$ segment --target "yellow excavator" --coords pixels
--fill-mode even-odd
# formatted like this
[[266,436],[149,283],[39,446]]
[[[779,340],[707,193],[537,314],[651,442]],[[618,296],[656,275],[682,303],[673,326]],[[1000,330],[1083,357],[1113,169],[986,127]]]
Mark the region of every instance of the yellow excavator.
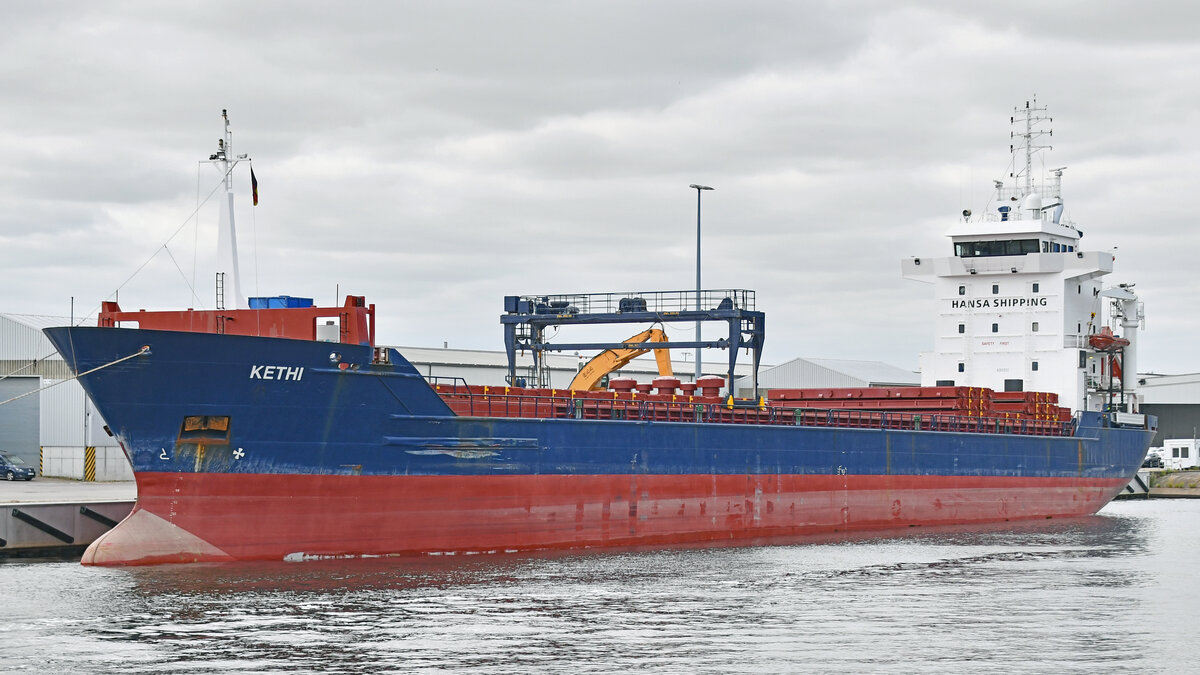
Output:
[[[605,376],[625,366],[633,359],[650,351],[652,349],[630,347],[633,345],[646,342],[667,342],[668,340],[663,330],[659,328],[652,328],[632,336],[624,341],[625,347],[618,349],[609,349],[597,355],[582,367],[570,384],[568,388],[575,391],[602,390],[600,383]],[[673,375],[669,348],[653,349],[657,363],[659,374],[665,376]]]

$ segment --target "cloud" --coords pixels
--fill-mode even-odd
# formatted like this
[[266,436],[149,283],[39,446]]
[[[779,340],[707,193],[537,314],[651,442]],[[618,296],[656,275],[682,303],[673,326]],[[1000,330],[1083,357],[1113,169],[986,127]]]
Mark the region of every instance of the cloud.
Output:
[[[11,311],[41,313],[73,296],[100,301],[119,287],[124,306],[167,307],[211,303],[216,207],[206,198],[218,179],[205,160],[222,132],[220,110],[229,109],[237,152],[250,154],[260,186],[260,207],[238,204],[247,289],[334,301],[335,291],[365,294],[380,307],[380,336],[386,342],[499,349],[501,297],[509,294],[688,288],[695,282],[695,181],[717,188],[703,197],[704,285],[754,288],[770,320],[767,360],[779,363],[798,355],[886,360],[909,368],[931,343],[931,288],[899,279],[899,258],[946,254],[945,232],[964,208],[986,209],[991,180],[1006,173],[1011,109],[1037,96],[1055,118],[1051,166],[1064,166],[1068,210],[1095,249],[1120,247],[1114,280],[1136,281],[1148,307],[1142,367],[1169,371],[1200,370],[1188,340],[1200,320],[1180,289],[1192,286],[1189,254],[1200,242],[1191,221],[1190,186],[1197,182],[1196,9],[1027,2],[986,8],[951,2],[771,3],[701,6],[690,3],[357,3],[336,9],[314,3],[208,3],[192,8],[130,1],[114,6],[75,3],[10,7],[10,28],[0,39],[0,151],[0,257]],[[233,179],[244,195],[249,177],[242,165]]]

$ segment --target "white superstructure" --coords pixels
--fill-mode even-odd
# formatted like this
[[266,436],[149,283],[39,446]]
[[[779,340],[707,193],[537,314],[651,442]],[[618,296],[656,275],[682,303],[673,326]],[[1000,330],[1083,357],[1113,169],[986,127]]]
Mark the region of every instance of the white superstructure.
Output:
[[[1082,232],[1064,216],[1061,182],[1064,167],[1040,171],[1040,180],[1034,180],[1034,157],[1048,147],[1038,143],[1053,132],[1042,127],[1052,121],[1035,101],[1015,110],[1011,168],[1006,180],[996,180],[991,204],[979,216],[965,209],[960,221],[948,231],[954,254],[944,257],[914,257],[901,261],[904,278],[933,283],[937,305],[933,351],[920,355],[922,386],[943,384],[1058,393],[1061,405],[1098,411],[1108,405],[1136,411],[1136,333],[1144,314],[1130,283],[1106,290],[1102,278],[1113,271],[1114,254],[1081,249]],[[1092,344],[1110,321],[1114,332],[1131,343],[1119,351],[1102,351]],[[1130,381],[1123,383],[1113,373],[1120,372],[1122,359]]]

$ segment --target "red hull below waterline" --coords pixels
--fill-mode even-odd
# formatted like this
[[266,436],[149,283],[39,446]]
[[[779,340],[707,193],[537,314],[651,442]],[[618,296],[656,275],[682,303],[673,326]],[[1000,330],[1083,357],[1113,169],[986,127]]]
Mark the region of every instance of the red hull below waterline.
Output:
[[503,477],[432,476],[428,477],[139,473],[139,500],[131,516],[87,548],[84,565],[127,565],[244,560],[301,560],[310,558],[393,554],[486,553],[552,549],[677,545],[916,526],[943,525],[1093,514],[1128,482],[1121,479],[932,476],[694,475],[509,476]]

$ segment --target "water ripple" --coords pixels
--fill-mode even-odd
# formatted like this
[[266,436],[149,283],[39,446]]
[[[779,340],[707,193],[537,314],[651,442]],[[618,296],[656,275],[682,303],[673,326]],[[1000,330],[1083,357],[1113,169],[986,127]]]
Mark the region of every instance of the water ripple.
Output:
[[[4,646],[3,670],[17,672],[110,673],[243,673],[266,672],[373,673],[475,672],[658,673],[917,672],[1171,672],[1188,659],[1185,636],[1195,640],[1197,591],[1171,585],[1174,572],[1200,552],[1200,504],[1116,503],[1098,517],[986,527],[908,531],[884,538],[850,536],[814,538],[776,546],[518,556],[486,556],[113,569],[84,568],[73,563],[0,563],[0,641]],[[1167,626],[1183,627],[1176,640],[1163,640]]]

